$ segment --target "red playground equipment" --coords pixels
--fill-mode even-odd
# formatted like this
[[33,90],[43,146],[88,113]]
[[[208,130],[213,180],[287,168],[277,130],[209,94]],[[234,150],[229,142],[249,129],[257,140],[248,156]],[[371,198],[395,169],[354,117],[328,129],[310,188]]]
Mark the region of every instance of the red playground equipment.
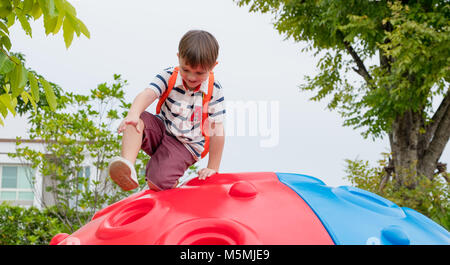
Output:
[[275,173],[260,173],[218,174],[204,180],[193,179],[185,185],[179,188],[156,192],[149,190],[139,192],[96,213],[90,222],[71,235],[59,234],[53,238],[51,244],[186,244],[217,244],[221,245],[248,244],[254,245],[265,244],[333,244],[332,240],[324,227],[309,206],[291,189],[279,181]]
[[193,179],[179,188],[156,192],[149,190],[136,193],[96,213],[90,222],[71,235],[58,233],[52,240],[51,245],[89,244],[94,245],[100,244],[179,245],[293,245],[376,244],[397,245],[420,244],[450,244],[450,233],[432,220],[412,209],[398,206],[389,200],[364,190],[348,186],[330,187],[317,178],[300,174],[265,172],[215,174],[205,180]]

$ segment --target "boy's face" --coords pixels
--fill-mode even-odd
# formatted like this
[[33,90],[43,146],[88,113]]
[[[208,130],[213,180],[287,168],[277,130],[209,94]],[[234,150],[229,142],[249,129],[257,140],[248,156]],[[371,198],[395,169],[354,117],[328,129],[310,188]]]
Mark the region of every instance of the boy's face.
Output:
[[179,65],[180,73],[182,77],[189,89],[194,89],[197,87],[208,78],[209,74],[213,69],[217,63],[210,69],[204,69],[200,66],[195,67],[195,68],[185,62],[185,60],[177,54],[177,55],[179,59]]

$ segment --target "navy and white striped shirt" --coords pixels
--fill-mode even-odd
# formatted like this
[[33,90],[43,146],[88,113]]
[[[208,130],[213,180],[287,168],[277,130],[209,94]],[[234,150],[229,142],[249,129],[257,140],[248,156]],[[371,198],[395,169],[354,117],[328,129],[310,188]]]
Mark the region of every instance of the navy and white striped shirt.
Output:
[[[161,107],[161,112],[156,116],[162,119],[167,130],[179,140],[192,154],[196,160],[199,160],[204,149],[205,140],[200,128],[201,118],[197,119],[193,119],[194,111],[201,111],[202,105],[202,94],[207,94],[209,77],[202,83],[199,90],[195,92],[184,87],[182,77],[178,74],[174,87]],[[226,112],[223,91],[222,87],[215,77],[213,93],[208,107],[209,121],[212,122],[221,123],[224,121]],[[169,79],[173,72],[174,67],[170,67],[157,74],[150,84],[149,88],[153,90],[159,97],[164,93],[168,86]]]

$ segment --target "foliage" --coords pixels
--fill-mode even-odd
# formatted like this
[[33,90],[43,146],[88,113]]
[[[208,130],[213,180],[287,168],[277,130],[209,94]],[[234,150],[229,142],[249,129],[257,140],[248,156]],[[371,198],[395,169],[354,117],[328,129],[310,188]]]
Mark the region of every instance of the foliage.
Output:
[[54,209],[50,208],[41,211],[35,207],[26,208],[18,206],[13,206],[3,203],[0,206],[0,245],[48,245],[53,236],[58,233],[68,233],[69,231],[62,224],[58,218],[54,213]]
[[[117,122],[126,116],[130,104],[124,101],[124,86],[128,83],[121,79],[120,75],[114,75],[114,83],[110,85],[106,83],[99,84],[88,96],[71,93],[63,94],[59,99],[58,108],[53,112],[50,107],[43,107],[42,111],[33,113],[30,118],[31,128],[29,132],[30,139],[38,139],[43,141],[41,150],[22,145],[19,140],[16,153],[9,156],[20,158],[24,163],[28,163],[48,180],[44,195],[52,197],[56,206],[57,214],[70,231],[87,222],[96,211],[130,194],[121,190],[106,174],[109,159],[114,156],[120,155],[120,148],[121,136],[116,131]],[[141,172],[149,158],[141,152],[136,163],[136,171]],[[77,218],[75,223],[66,216],[72,210]],[[91,171],[90,178],[84,174],[87,165]],[[142,186],[146,185],[143,176],[139,176],[139,181]]]
[[[44,25],[46,36],[51,33],[55,35],[62,29],[66,48],[70,47],[75,33],[78,37],[82,34],[89,38],[90,34],[87,28],[82,21],[78,19],[75,8],[66,0],[0,0],[0,79],[3,80],[2,88],[5,92],[0,95],[0,111],[4,118],[9,113],[16,114],[16,107],[19,98],[26,104],[31,103],[34,109],[36,109],[36,105],[40,100],[40,91],[44,92],[47,101],[52,110],[55,110],[57,102],[55,92],[50,83],[43,77],[38,75],[34,72],[26,69],[24,64],[18,56],[10,52],[12,45],[10,38],[9,28],[14,25],[17,19],[27,35],[32,36],[32,29],[30,24],[30,20],[36,20],[43,16]],[[0,124],[3,125],[3,120],[0,116]]]
[[[305,41],[309,44],[304,50],[316,50],[315,56],[322,55],[317,65],[320,73],[313,77],[306,77],[306,84],[301,85],[301,90],[318,92],[311,99],[318,101],[328,96],[331,100],[328,105],[329,109],[338,111],[345,118],[344,125],[356,128],[365,128],[364,136],[381,137],[390,130],[395,118],[409,110],[420,113],[429,121],[431,117],[431,105],[434,98],[447,93],[450,79],[450,23],[450,4],[446,0],[387,1],[308,0],[304,1],[274,0],[237,0],[239,6],[250,5],[250,12],[272,13],[275,17],[274,27],[282,34],[297,41]],[[362,82],[353,81],[352,71],[363,77]]]
[[388,165],[389,154],[384,153],[383,158],[378,162],[378,166],[374,167],[370,166],[368,161],[360,160],[346,160],[346,178],[354,186],[375,193],[392,201],[402,207],[407,207],[416,210],[432,219],[450,231],[450,185],[443,175],[437,175],[433,181],[424,176],[417,178],[416,174],[412,173],[410,179],[418,182],[413,189],[402,186],[395,185],[395,174],[394,172],[391,180],[390,178],[382,188],[381,185],[385,176],[385,169]]
[[[24,115],[26,113],[36,110],[40,109],[44,106],[50,106],[47,99],[47,95],[43,89],[42,85],[39,82],[38,85],[39,89],[35,92],[38,94],[38,100],[34,101],[29,101],[28,98],[17,97],[17,102],[14,109],[14,114]],[[62,88],[58,86],[58,85],[54,83],[49,81],[49,83],[52,88],[54,94],[57,99],[61,96]],[[16,56],[21,62],[25,66],[26,61],[25,59],[25,55],[18,53],[11,52],[11,55]],[[27,67],[27,71],[35,75],[37,79],[46,79],[41,75],[35,71]],[[0,87],[3,87],[8,84],[4,76],[0,75]],[[5,118],[8,113],[7,109],[0,105],[0,111]],[[6,90],[0,89],[0,95],[7,94]],[[30,102],[33,104],[28,104]],[[27,87],[24,88],[27,89]]]

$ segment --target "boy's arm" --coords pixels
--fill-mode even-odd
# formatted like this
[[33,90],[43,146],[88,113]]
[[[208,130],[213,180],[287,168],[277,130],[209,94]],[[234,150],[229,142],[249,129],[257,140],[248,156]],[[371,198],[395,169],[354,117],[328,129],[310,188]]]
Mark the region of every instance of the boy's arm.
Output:
[[139,118],[142,112],[155,101],[159,97],[154,90],[147,88],[139,93],[135,98],[125,119],[121,123],[118,128],[118,133],[121,133],[125,129],[126,125],[132,124],[131,125],[135,126],[136,130],[140,133],[140,128],[138,128]]
[[210,137],[210,142],[209,159],[208,163],[207,168],[215,170],[217,173],[219,170],[225,140],[224,129],[223,123],[214,123],[212,127],[214,131]]
[[225,137],[224,132],[224,128],[223,123],[213,123],[211,128],[213,131],[211,132],[210,139],[209,161],[208,162],[207,168],[204,168],[198,171],[198,177],[201,181],[212,175],[218,173],[222,156],[224,145]]
[[149,88],[146,88],[146,89],[139,93],[135,98],[131,106],[127,116],[130,116],[139,117],[142,112],[155,101],[158,97],[158,96],[155,91]]

